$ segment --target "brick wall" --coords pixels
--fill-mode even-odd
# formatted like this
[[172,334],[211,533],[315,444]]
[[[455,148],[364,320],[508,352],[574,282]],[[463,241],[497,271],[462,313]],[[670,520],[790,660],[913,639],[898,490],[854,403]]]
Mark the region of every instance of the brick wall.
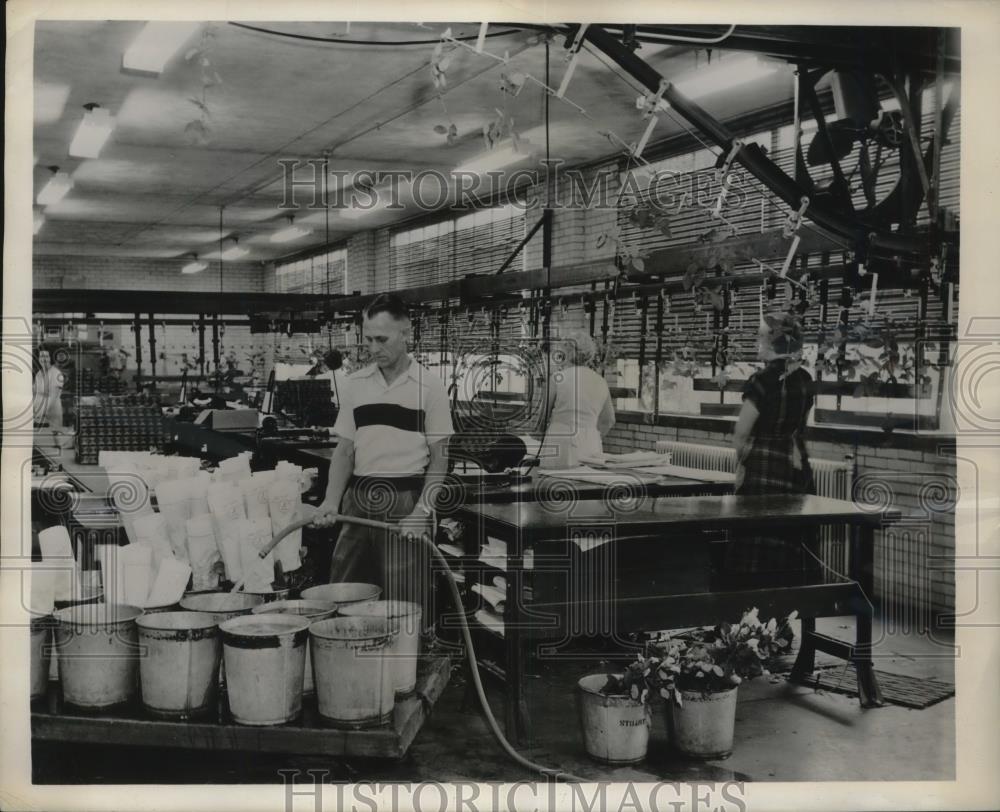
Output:
[[[391,291],[395,287],[391,270],[390,235],[388,228],[374,232],[369,255],[371,264],[369,274],[362,278],[371,279],[371,289],[365,292],[371,293]],[[352,273],[352,279],[356,278],[353,273],[360,273],[360,269]]]
[[[197,274],[185,275],[179,273],[183,263],[179,260],[158,260],[142,258],[105,258],[89,256],[37,255],[33,258],[33,287],[41,289],[64,288],[152,290],[189,291],[220,291],[220,278],[217,264],[210,263],[207,269]],[[259,262],[226,262],[224,266],[221,290],[225,292],[260,292],[266,290],[265,281],[274,274]]]
[[[615,252],[613,241],[609,240],[598,249],[597,240],[602,233],[612,233],[616,222],[617,213],[613,206],[620,184],[616,173],[608,174],[603,168],[593,167],[581,170],[577,180],[560,176],[553,188],[554,212],[552,238],[552,256],[554,266],[564,266],[600,259],[612,259]],[[544,184],[531,188],[529,200],[534,204],[526,210],[527,224],[529,228],[535,224],[540,216],[547,197]],[[525,248],[528,269],[542,268],[543,244],[540,230]],[[598,205],[596,197],[590,208],[582,206],[586,195],[595,190],[599,171],[603,177],[608,198],[606,205]]]

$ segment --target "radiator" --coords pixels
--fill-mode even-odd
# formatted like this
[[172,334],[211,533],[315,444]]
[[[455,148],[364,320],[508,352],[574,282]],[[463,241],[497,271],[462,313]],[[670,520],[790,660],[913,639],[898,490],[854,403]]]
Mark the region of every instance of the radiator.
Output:
[[[666,440],[656,441],[656,451],[663,454],[671,453],[671,462],[676,465],[712,471],[735,472],[736,459],[734,450],[730,447]],[[853,465],[850,459],[839,461],[820,459],[811,459],[817,495],[846,500],[851,500],[853,485]],[[840,579],[835,573],[845,573],[847,566],[847,537],[846,528],[825,526],[820,529],[820,545],[819,554],[825,565],[824,578],[825,582],[834,582]]]
[[725,472],[734,473],[736,460],[734,450],[727,446],[716,446],[675,441],[657,441],[655,448],[658,453],[671,454],[671,463],[678,466]]

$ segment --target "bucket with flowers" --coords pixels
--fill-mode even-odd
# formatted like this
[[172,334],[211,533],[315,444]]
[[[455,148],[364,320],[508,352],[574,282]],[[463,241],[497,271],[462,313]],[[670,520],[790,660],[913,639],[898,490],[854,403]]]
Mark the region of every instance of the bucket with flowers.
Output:
[[656,672],[660,662],[657,657],[640,655],[621,673],[608,674],[600,673],[582,677],[577,683],[577,704],[586,753],[595,759],[608,764],[630,764],[643,760],[646,755],[652,718],[650,700],[656,689]]
[[662,635],[651,640],[652,660],[657,662],[652,678],[659,694],[667,700],[667,722],[675,748],[686,756],[709,759],[725,758],[731,754],[734,740],[736,703],[739,685],[746,680],[769,673],[769,668],[777,657],[788,653],[793,635],[789,622],[797,616],[794,612],[780,622],[773,618],[765,624],[760,621],[756,608],[743,615],[739,623],[722,623],[713,628],[697,630],[676,636]]

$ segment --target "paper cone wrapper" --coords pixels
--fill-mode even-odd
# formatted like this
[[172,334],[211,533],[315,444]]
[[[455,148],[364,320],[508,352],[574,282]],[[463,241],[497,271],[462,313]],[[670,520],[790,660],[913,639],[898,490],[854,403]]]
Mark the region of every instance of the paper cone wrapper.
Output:
[[[299,514],[300,498],[296,483],[289,479],[279,479],[268,488],[268,499],[272,537],[296,520]],[[300,528],[281,541],[275,549],[274,554],[285,572],[297,569],[301,566],[300,550],[302,541],[302,532]]]
[[82,592],[79,568],[74,556],[71,542],[68,532],[64,526],[57,525],[38,532],[38,538],[43,560],[48,564],[55,582],[54,591],[55,600],[71,600]]

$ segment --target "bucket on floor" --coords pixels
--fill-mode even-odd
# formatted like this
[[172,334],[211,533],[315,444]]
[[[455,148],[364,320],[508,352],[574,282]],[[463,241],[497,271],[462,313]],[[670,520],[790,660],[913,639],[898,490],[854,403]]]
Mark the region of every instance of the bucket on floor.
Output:
[[221,653],[221,636],[215,619],[209,613],[178,611],[147,614],[136,620],[139,643],[145,649],[140,660],[140,686],[142,703],[145,709],[154,715],[167,718],[186,719],[209,712],[214,706]]
[[[337,611],[336,604],[326,601],[299,599],[301,600],[285,600],[266,603],[256,607],[252,610],[252,614],[268,614],[277,613],[303,617],[312,622],[332,617]],[[311,647],[307,639],[304,672],[303,693],[306,697],[313,695],[315,691],[311,652]]]
[[722,759],[731,755],[733,746],[738,685],[724,692],[704,694],[698,691],[681,690],[682,705],[678,705],[674,702],[667,702],[672,742],[678,751],[690,757],[704,759]]
[[380,725],[389,721],[394,705],[394,672],[391,660],[385,656],[398,637],[395,622],[383,617],[335,617],[313,623],[310,631],[319,715],[327,722],[336,726],[360,728]]
[[407,695],[415,689],[417,665],[420,646],[422,609],[419,604],[403,601],[373,601],[341,607],[340,612],[341,616],[351,616],[384,618],[394,622],[393,628],[399,632],[396,641],[389,649],[386,655],[391,660],[394,676],[394,690],[396,695]]
[[383,590],[378,585],[354,582],[343,582],[320,585],[303,590],[301,594],[302,599],[328,601],[337,604],[338,608],[347,605],[378,600]]
[[577,683],[577,699],[580,722],[586,752],[594,759],[610,764],[631,764],[644,760],[647,752],[651,722],[651,713],[649,705],[627,696],[603,694],[600,689],[607,683],[607,675],[602,673],[583,677]]
[[104,708],[133,701],[138,689],[138,648],[136,619],[144,613],[139,607],[119,604],[85,604],[57,610],[54,614],[56,620],[55,637],[63,695],[66,702],[84,708]]
[[240,615],[249,614],[255,606],[262,604],[264,600],[262,596],[241,592],[205,592],[201,593],[188,593],[180,600],[180,607],[187,611],[205,612],[214,616],[217,624]]
[[30,621],[30,636],[31,648],[30,671],[30,699],[34,700],[46,695],[50,672],[52,645],[52,635],[54,619],[51,615],[39,617],[32,617]]
[[306,618],[281,614],[234,617],[220,624],[230,709],[234,720],[240,724],[260,726],[282,724],[296,718],[301,711],[306,643],[310,621]]

